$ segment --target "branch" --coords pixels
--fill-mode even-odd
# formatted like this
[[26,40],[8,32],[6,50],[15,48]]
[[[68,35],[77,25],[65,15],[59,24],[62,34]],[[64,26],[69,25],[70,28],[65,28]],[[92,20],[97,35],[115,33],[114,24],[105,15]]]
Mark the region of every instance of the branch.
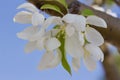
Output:
[[119,6],[120,6],[120,0],[114,0],[115,3]]
[[103,48],[105,58],[103,59],[105,59],[103,63],[104,71],[105,69],[106,80],[120,80],[120,75],[117,67],[115,63],[114,64],[114,60],[113,56],[108,48],[106,47],[109,47],[105,44],[102,48]]
[[[103,36],[106,41],[111,43],[117,47],[120,47],[120,19],[116,18],[113,17],[105,13],[94,9],[88,6],[83,4],[83,3],[77,1],[77,0],[74,0],[74,1],[70,3],[72,4],[68,3],[70,4],[69,9],[70,7],[70,12],[73,13],[78,14],[78,12],[81,12],[85,9],[89,9],[93,11],[95,15],[96,15],[102,18],[107,22],[108,28],[107,29],[97,28],[96,28]],[[77,9],[75,8],[78,7]]]

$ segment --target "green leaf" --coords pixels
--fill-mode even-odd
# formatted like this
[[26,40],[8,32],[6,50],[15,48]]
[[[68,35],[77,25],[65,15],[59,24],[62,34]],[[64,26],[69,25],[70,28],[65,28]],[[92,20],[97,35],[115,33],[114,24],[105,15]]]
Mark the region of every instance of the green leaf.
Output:
[[60,3],[61,4],[66,8],[68,7],[66,0],[44,0],[47,1],[56,1]]
[[[63,17],[66,14],[68,13],[68,7],[67,6],[66,0],[26,0],[32,3],[33,4],[38,8],[41,9],[42,6],[46,4],[50,4],[50,6],[53,5],[54,7],[51,8],[47,7],[47,9],[45,10],[46,13],[50,14],[50,15],[54,15],[54,16],[60,16],[60,17]],[[58,8],[56,9],[56,8]],[[57,7],[56,6],[57,6]],[[55,7],[55,8],[54,8]],[[64,14],[64,15],[63,14]]]
[[48,9],[53,10],[63,15],[63,14],[58,6],[50,4],[45,4],[41,6],[41,9]]
[[55,24],[54,29],[59,29],[60,27],[60,25],[56,25]]
[[66,2],[66,0],[56,0],[63,5],[67,10],[68,6]]
[[89,9],[84,9],[81,14],[85,16],[94,15],[93,11],[92,11]]
[[114,4],[114,1],[112,0],[106,0],[107,5],[110,6]]
[[61,46],[59,48],[62,54],[62,62],[61,60],[63,68],[71,75],[72,75],[70,66],[67,61],[66,56],[65,50],[64,45],[65,47],[65,41],[64,37],[65,37],[63,33],[62,35],[62,31],[60,35],[58,38],[61,43]]

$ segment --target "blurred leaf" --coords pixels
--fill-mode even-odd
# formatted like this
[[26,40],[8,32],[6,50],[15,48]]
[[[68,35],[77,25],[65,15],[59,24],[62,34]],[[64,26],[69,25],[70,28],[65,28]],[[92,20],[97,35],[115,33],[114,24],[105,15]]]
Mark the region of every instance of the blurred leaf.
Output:
[[62,14],[58,12],[54,11],[56,10],[46,9],[45,12],[47,13],[54,16],[58,16],[63,17],[63,14],[64,14],[64,15],[68,13],[67,8],[67,3],[65,1],[67,0],[26,0],[28,1],[35,5],[38,9],[41,9],[42,6],[46,4],[54,5],[58,7],[61,12],[64,13]]
[[89,9],[84,9],[81,14],[85,16],[94,15],[93,11]]
[[65,48],[64,49],[65,43],[64,34],[60,34],[59,38],[58,36],[60,43],[61,41],[61,46],[59,48],[62,54],[62,62],[61,60],[62,64],[62,65],[67,72],[71,75],[72,75],[70,66],[67,61],[66,57]]
[[120,71],[120,55],[115,55],[114,57],[115,61],[115,65],[116,63],[118,70],[119,68],[119,73]]
[[113,0],[106,0],[107,5],[111,6],[114,2]]
[[43,9],[48,9],[53,10],[61,14],[63,14],[58,6],[49,4],[45,4],[40,8]]
[[66,2],[66,0],[56,0],[63,5],[67,10],[68,6]]
[[59,29],[60,27],[60,25],[56,25],[55,24],[54,29]]

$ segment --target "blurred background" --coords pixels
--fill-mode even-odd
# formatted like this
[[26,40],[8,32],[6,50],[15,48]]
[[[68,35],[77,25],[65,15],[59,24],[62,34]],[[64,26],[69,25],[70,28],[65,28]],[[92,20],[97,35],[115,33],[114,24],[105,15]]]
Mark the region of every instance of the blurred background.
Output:
[[[21,31],[26,27],[29,25],[24,25],[15,23],[13,22],[13,18],[15,15],[19,10],[15,9],[18,8],[16,7],[27,1],[23,0],[1,0],[0,3],[0,80],[106,80],[106,72],[105,68],[107,64],[110,65],[111,64],[115,66],[115,71],[117,70],[118,71],[117,73],[115,72],[116,75],[119,74],[120,70],[120,56],[117,54],[119,54],[116,48],[110,44],[108,43],[107,42],[108,49],[106,50],[110,51],[105,53],[109,53],[111,54],[107,55],[106,59],[103,64],[102,64],[98,62],[97,67],[95,71],[89,72],[85,67],[83,63],[81,61],[81,67],[78,72],[74,72],[72,69],[73,73],[71,77],[64,69],[63,69],[61,65],[53,69],[46,70],[42,71],[39,71],[37,67],[39,63],[41,57],[43,53],[37,50],[30,54],[26,54],[24,51],[24,47],[27,42],[23,40],[17,38],[16,33]],[[120,5],[113,2],[113,0],[78,0],[85,4],[100,10],[101,7],[103,11],[115,17],[120,18]],[[110,58],[109,62],[106,61]],[[71,59],[68,60],[71,61]],[[106,2],[101,2],[104,1]],[[110,61],[110,64],[109,63]]]

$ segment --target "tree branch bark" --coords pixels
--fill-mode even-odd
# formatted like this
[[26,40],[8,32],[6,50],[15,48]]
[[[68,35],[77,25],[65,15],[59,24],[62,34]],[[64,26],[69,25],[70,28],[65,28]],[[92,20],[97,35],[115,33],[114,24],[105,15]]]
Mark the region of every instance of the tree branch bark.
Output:
[[103,68],[104,66],[106,80],[120,80],[120,75],[116,65],[114,62],[114,59],[112,54],[109,49],[108,50],[106,43],[103,47],[104,56],[105,56],[103,64]]
[[114,0],[115,3],[119,6],[120,6],[120,0]]
[[[106,29],[101,28],[97,28],[95,27],[103,36],[106,41],[111,43],[117,47],[120,47],[120,19],[112,17],[112,16],[100,11],[93,9],[93,8],[86,5],[76,0],[71,0],[74,1],[70,3],[72,4],[68,3],[71,4],[69,6],[71,14],[72,13],[78,14],[78,13],[83,11],[85,9],[89,9],[93,11],[95,15],[96,15],[102,18],[107,22],[108,28]],[[77,9],[75,8],[78,7]]]

